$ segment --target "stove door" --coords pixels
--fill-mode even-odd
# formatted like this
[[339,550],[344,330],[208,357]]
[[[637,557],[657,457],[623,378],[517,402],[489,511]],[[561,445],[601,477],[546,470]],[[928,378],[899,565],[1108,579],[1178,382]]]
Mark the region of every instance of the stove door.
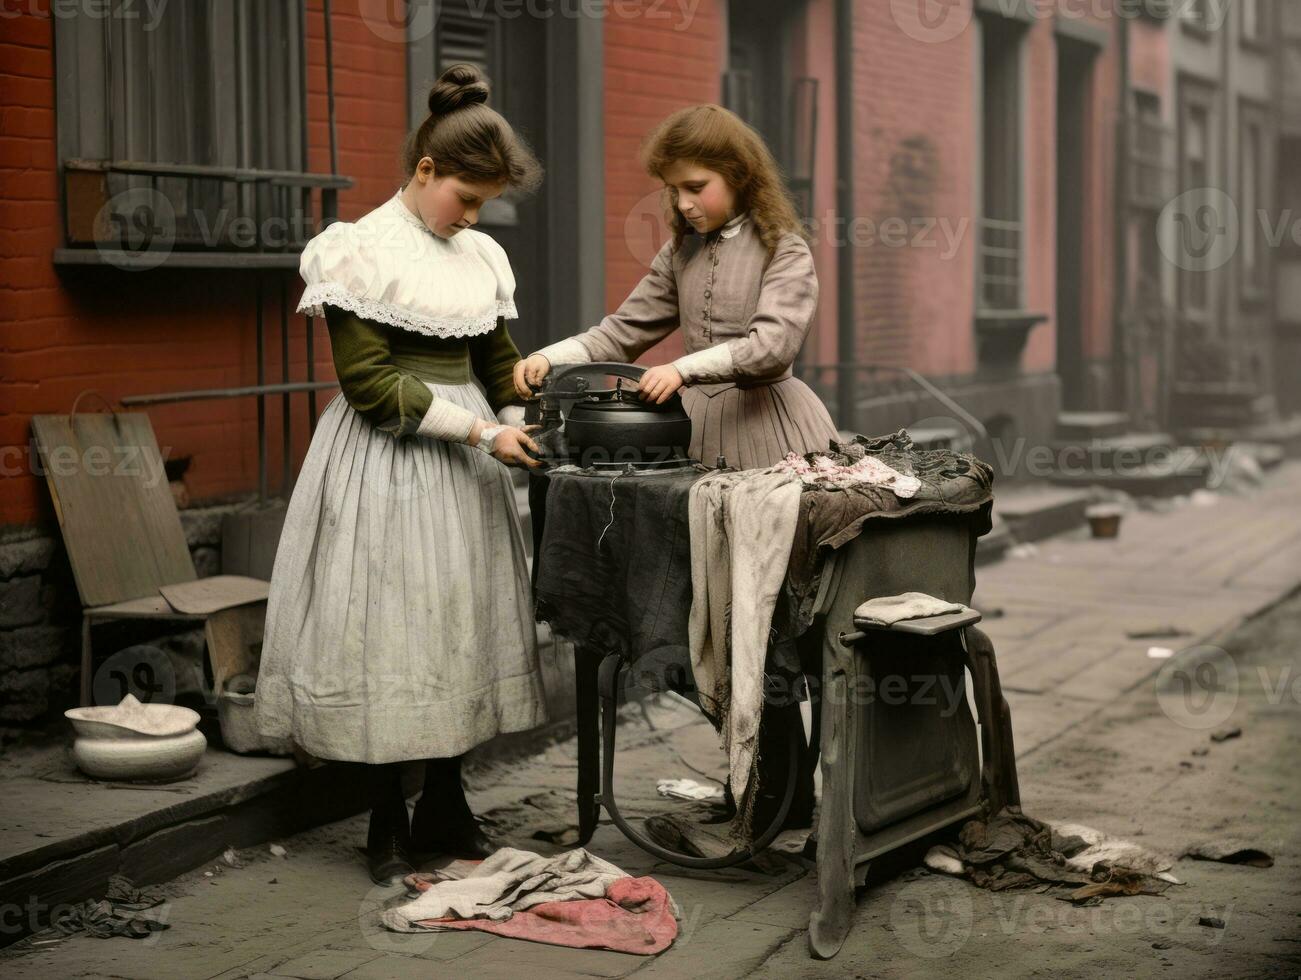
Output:
[[963,650],[957,632],[931,638],[883,632],[869,634],[870,640],[859,647],[857,683],[849,691],[851,702],[858,705],[854,814],[862,833],[870,833],[969,792],[980,771],[977,730],[968,704]]

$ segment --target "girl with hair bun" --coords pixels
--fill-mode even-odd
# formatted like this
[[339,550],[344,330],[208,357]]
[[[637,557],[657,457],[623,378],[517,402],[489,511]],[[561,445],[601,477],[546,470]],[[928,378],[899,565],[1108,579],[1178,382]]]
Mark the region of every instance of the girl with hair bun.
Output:
[[[497,847],[481,831],[464,796],[460,769],[463,753],[501,733],[532,729],[546,719],[524,547],[507,466],[536,467],[511,378],[519,354],[505,323],[516,316],[512,268],[501,246],[474,228],[484,203],[509,189],[527,193],[539,184],[542,172],[530,149],[488,103],[489,84],[473,65],[454,65],[442,74],[429,94],[429,116],[408,140],[403,155],[406,182],[392,198],[353,223],[336,222],[308,243],[299,265],[306,287],[297,310],[326,318],[341,393],[323,411],[290,501],[273,569],[256,703],[259,727],[267,735],[290,738],[310,755],[362,765],[371,805],[367,847],[370,874],[377,883],[412,873],[410,854],[438,852],[483,859]],[[398,764],[425,759],[424,791],[409,822]]]

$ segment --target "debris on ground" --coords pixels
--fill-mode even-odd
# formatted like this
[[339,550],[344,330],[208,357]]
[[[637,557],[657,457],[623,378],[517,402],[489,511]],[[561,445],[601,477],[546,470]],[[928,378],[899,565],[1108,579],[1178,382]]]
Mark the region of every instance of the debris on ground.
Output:
[[1153,659],[1168,659],[1174,656],[1175,651],[1172,648],[1152,646],[1147,649],[1147,657]]
[[668,798],[694,801],[713,800],[720,800],[724,798],[723,788],[719,785],[709,785],[687,778],[679,779],[661,779],[657,781],[657,791],[659,795]]
[[287,850],[282,845],[273,843],[269,847],[269,852],[272,856],[283,859],[287,859]]
[[[737,844],[723,831],[716,832],[694,821],[673,815],[656,815],[644,819],[643,830],[649,839],[662,847],[695,857],[718,858],[728,856],[736,850]],[[752,859],[738,866],[743,869],[757,870],[765,874],[776,876],[788,872],[789,866],[786,855],[792,850],[776,853],[770,848],[755,854]]]
[[1199,925],[1216,929],[1225,929],[1225,924],[1224,920],[1218,917],[1208,916],[1201,916],[1198,921]]
[[1156,853],[1082,825],[1061,825],[1054,827],[1021,813],[1017,808],[1007,808],[989,820],[970,820],[961,827],[956,844],[933,847],[924,860],[930,869],[966,877],[978,887],[992,891],[1031,888],[1077,904],[1097,905],[1107,896],[1158,895],[1180,881],[1168,872],[1174,861]]
[[1188,631],[1168,623],[1167,625],[1147,626],[1133,628],[1126,631],[1126,637],[1130,639],[1153,639],[1171,637],[1188,636],[1193,635]]
[[244,867],[234,847],[228,846],[223,852],[220,859],[229,867],[238,869]]
[[109,880],[107,893],[103,899],[86,901],[60,912],[50,924],[65,936],[82,933],[101,939],[122,936],[130,938],[144,938],[152,933],[168,929],[169,925],[154,915],[141,914],[164,903],[161,893],[138,889],[131,880],[122,875],[114,875]]
[[501,836],[507,838],[525,837],[567,847],[577,843],[579,835],[572,798],[553,790],[528,795],[520,802],[497,807],[482,815],[482,820],[493,828]]
[[1274,861],[1270,854],[1248,842],[1235,838],[1223,838],[1199,842],[1186,849],[1182,856],[1195,859],[1230,864],[1242,864],[1262,868],[1273,867]]
[[1238,726],[1232,726],[1219,729],[1211,733],[1210,737],[1212,741],[1218,743],[1239,737],[1242,733],[1242,729]]

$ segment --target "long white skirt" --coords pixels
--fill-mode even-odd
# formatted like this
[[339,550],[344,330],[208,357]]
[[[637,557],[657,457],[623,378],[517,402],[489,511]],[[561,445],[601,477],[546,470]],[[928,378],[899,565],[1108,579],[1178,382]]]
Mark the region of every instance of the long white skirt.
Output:
[[[397,439],[374,428],[338,395],[322,414],[291,499],[273,569],[256,698],[257,724],[268,736],[291,737],[309,753],[325,759],[378,763],[458,755],[500,733],[528,730],[546,719],[524,544],[507,468],[474,448],[423,437]],[[431,385],[435,394],[491,419],[492,411],[477,386]]]

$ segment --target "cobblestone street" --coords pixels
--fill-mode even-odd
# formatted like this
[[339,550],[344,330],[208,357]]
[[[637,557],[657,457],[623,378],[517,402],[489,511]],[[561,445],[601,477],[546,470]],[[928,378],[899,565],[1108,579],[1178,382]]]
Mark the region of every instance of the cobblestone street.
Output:
[[[359,817],[285,839],[283,860],[258,847],[240,852],[241,868],[211,865],[165,885],[167,930],[144,940],[34,937],[5,951],[0,968],[9,977],[232,978],[262,976],[364,980],[430,975],[543,980],[553,977],[913,976],[932,971],[974,977],[1140,975],[1215,977],[1294,976],[1301,967],[1300,791],[1294,774],[1299,745],[1301,582],[1301,466],[1289,463],[1248,494],[1128,516],[1119,541],[1094,541],[1075,531],[980,571],[977,598],[998,651],[1015,727],[1024,809],[1041,820],[1085,823],[1176,857],[1196,840],[1231,834],[1274,856],[1272,869],[1178,860],[1173,871],[1185,883],[1162,896],[1117,899],[1083,909],[1031,892],[990,893],[907,864],[878,872],[860,894],[853,930],[840,956],[826,963],[809,959],[805,932],[816,895],[814,865],[795,853],[803,836],[788,832],[764,859],[741,869],[700,873],[659,863],[632,845],[606,820],[589,848],[634,875],[651,874],[667,887],[683,913],[674,947],[656,958],[548,946],[472,933],[411,935],[386,932],[376,922],[377,908],[400,899],[402,890],[370,887],[359,852],[366,822]],[[693,711],[668,697],[626,707],[618,765],[620,796],[632,817],[684,806],[655,796],[657,777],[724,774],[713,730]],[[563,829],[571,813],[576,744],[569,740],[523,760],[475,768],[468,777],[475,811],[493,816],[511,844],[544,852],[562,848],[530,838],[532,828]],[[1127,638],[1126,632],[1173,626],[1185,632],[1170,660],[1147,655],[1154,640]],[[1214,687],[1192,692],[1182,682],[1204,662],[1218,666]],[[1213,744],[1208,731],[1232,723],[1242,736]],[[1223,919],[1222,930],[1198,924],[1203,917]]]

